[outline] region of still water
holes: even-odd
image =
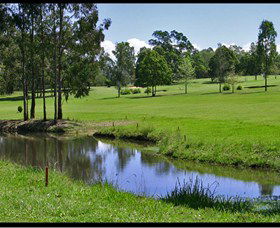
[[[156,155],[146,147],[141,147],[122,142],[98,140],[91,137],[71,138],[55,137],[43,134],[38,135],[16,135],[0,136],[0,158],[8,160],[25,165],[29,165],[44,168],[47,162],[51,168],[67,173],[71,178],[82,180],[90,185],[97,181],[106,180],[114,185],[120,190],[132,192],[137,194],[155,197],[163,196],[174,189],[176,183],[193,180],[197,177],[200,179],[205,187],[210,186],[210,189],[215,190],[215,195],[247,197],[252,198],[263,196],[280,195],[280,175],[276,172],[245,169],[240,169],[195,163],[191,163],[184,161],[172,160],[162,156]]]

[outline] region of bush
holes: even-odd
[[[18,109],[18,111],[20,114],[23,110],[22,106],[18,106],[17,111]]]
[[[134,89],[132,89],[132,93],[135,94],[141,93],[141,90],[138,88]]]
[[[126,95],[131,94],[131,90],[127,88],[121,90],[121,95]]]
[[[242,90],[242,86],[240,85],[238,85],[236,89],[238,90]]]
[[[147,87],[144,92],[148,94],[151,93],[151,88],[149,87]]]
[[[230,90],[230,86],[227,84],[226,83],[223,87],[223,91],[227,91]]]

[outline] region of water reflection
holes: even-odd
[[[78,179],[90,184],[100,180],[106,180],[118,186],[120,189],[150,196],[163,195],[172,190],[178,180],[182,181],[185,180],[194,179],[196,176],[202,180],[205,185],[210,185],[215,182],[219,183],[215,193],[229,196],[254,197],[269,195],[279,195],[280,189],[279,176],[277,173],[247,170],[241,170],[216,166],[208,166],[199,164],[176,161],[171,161],[166,158],[132,148],[124,144],[123,146],[106,143],[98,141],[91,137],[75,138],[68,139],[61,137],[54,137],[50,135],[10,135],[8,136],[0,136],[0,158],[10,160],[22,164],[42,168],[47,164],[52,168],[60,171],[65,172],[73,178]]]

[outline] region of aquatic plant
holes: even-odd
[[[203,208],[214,208],[218,210],[225,210],[237,212],[248,211],[252,210],[253,205],[251,201],[237,197],[229,197],[219,196],[215,195],[215,191],[218,184],[216,182],[204,188],[202,181],[196,177],[195,180],[191,179],[187,182],[184,180],[182,185],[178,179],[176,184],[174,190],[167,194],[167,196],[161,198],[164,202],[172,203],[177,206],[180,205],[185,205],[192,208],[196,209]],[[211,187],[216,184],[212,191]]]

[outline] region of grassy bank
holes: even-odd
[[[127,193],[116,191],[112,186],[98,184],[91,186],[87,186],[81,182],[73,181],[67,177],[57,172],[50,172],[50,179],[48,188],[44,186],[44,172],[30,168],[22,167],[8,162],[0,161],[0,171],[1,175],[0,182],[0,222],[275,222],[280,220],[279,214],[266,214],[248,211],[238,212],[233,212],[229,210],[220,210],[215,207],[198,208],[194,208],[190,205],[181,205],[175,206],[173,202],[168,203],[163,201],[140,197]]]
[[[201,139],[186,135],[181,133],[180,127],[172,132],[169,131],[165,132],[157,130],[150,125],[146,125],[142,126],[126,126],[99,128],[94,135],[99,136],[103,136],[113,138],[137,140],[145,140],[155,142],[159,148],[158,153],[177,158],[188,160],[211,163],[221,164],[244,167],[277,169],[280,168],[280,142],[272,143],[257,141],[251,142],[246,140],[246,139],[238,141],[230,141],[226,139],[222,141],[218,140],[209,140]]]
[[[138,135],[137,122],[140,129],[148,128],[152,129],[148,136],[150,140],[157,139],[162,153],[176,157],[199,161],[243,166],[272,168],[276,169],[280,167],[280,120],[279,116],[280,110],[279,102],[280,98],[280,77],[270,76],[268,80],[269,85],[275,85],[268,88],[268,92],[264,92],[264,88],[258,87],[264,84],[263,78],[259,76],[257,81],[252,77],[240,77],[238,84],[242,85],[243,89],[233,94],[229,92],[218,93],[218,85],[211,83],[209,79],[196,79],[189,87],[189,94],[184,94],[183,84],[157,87],[160,91],[157,97],[149,97],[143,94],[143,88],[141,94],[126,95],[116,99],[116,89],[112,87],[93,87],[89,96],[81,99],[70,97],[69,101],[63,103],[64,119],[76,120],[86,126],[90,126],[88,132],[93,133],[95,129],[113,125],[120,129],[118,134]],[[0,119],[19,119],[22,115],[16,111],[18,105],[23,105],[20,99],[21,93],[17,92],[10,96],[0,97],[1,108],[0,113]],[[42,99],[36,99],[36,114],[37,118],[42,118]],[[47,98],[47,105],[48,118],[53,116],[53,98]],[[117,127],[116,123],[121,121],[129,125],[125,127]],[[164,137],[160,136],[163,131]]]

